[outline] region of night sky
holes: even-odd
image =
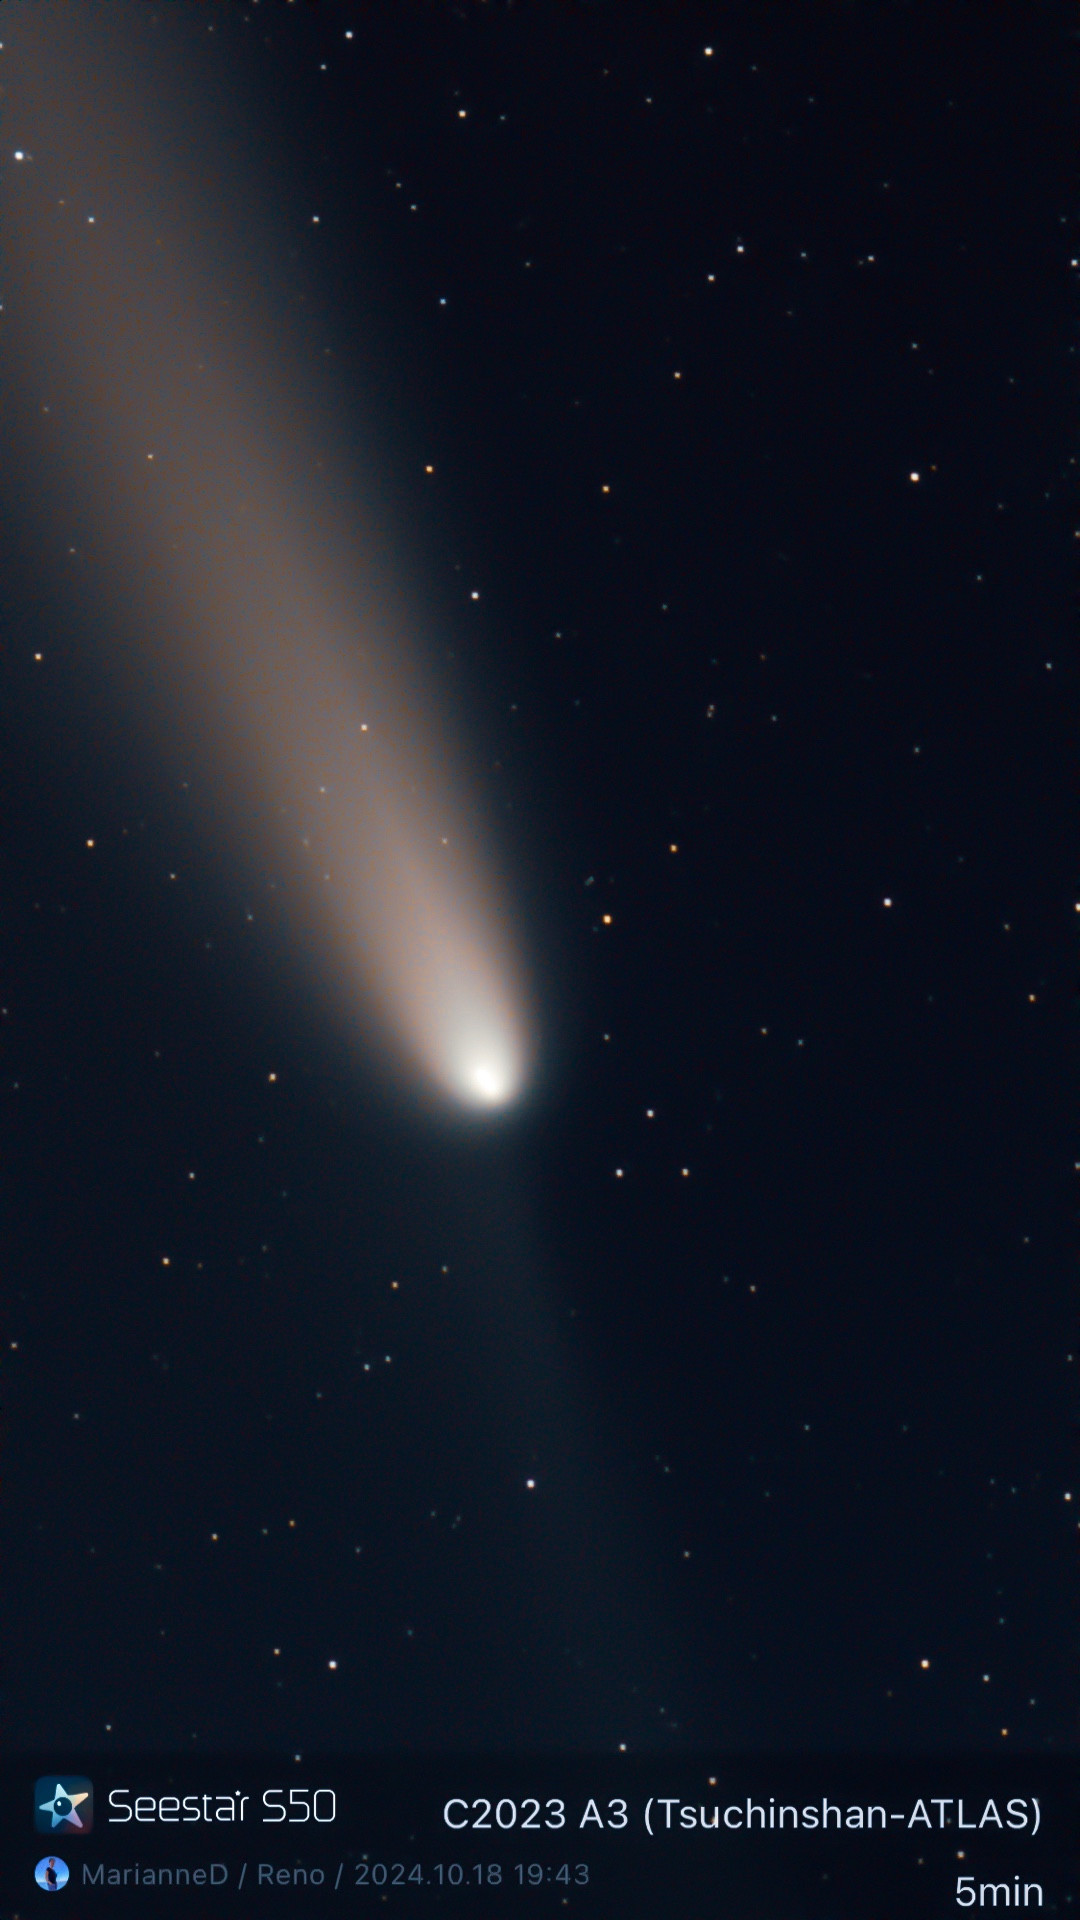
[[[187,617],[178,575],[110,533],[112,471],[92,440],[93,356],[72,301],[53,332],[28,319],[56,228],[47,121],[23,73],[45,18],[64,69],[66,20],[105,34],[103,8],[6,0],[1,196],[20,232],[2,291],[2,1114],[5,1389],[3,1716],[8,1744],[145,1749],[1057,1749],[1075,1744],[1072,1173],[1075,669],[1067,652],[1076,240],[1068,16],[1055,6],[529,4],[118,4],[153,139],[101,219],[123,247],[130,208],[171,221],[194,329],[250,341],[276,487],[326,538],[305,550],[318,577],[391,582],[537,1010],[536,1066],[519,1099],[480,1116],[431,1103],[321,982],[323,945],[253,820],[263,801],[199,760],[200,699],[168,652]],[[141,392],[112,424],[116,461],[142,447]],[[68,179],[71,221],[92,217],[93,167]]]

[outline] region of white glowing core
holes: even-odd
[[[504,1063],[486,1059],[480,1059],[468,1063],[463,1076],[463,1089],[466,1095],[471,1094],[477,1103],[486,1106],[499,1106],[511,1099],[515,1091],[515,1077],[511,1069]]]

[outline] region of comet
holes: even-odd
[[[136,717],[143,739],[188,782],[236,872],[273,897],[302,976],[400,1077],[457,1109],[492,1114],[522,1099],[536,1071],[536,1016],[510,894],[433,661],[446,644],[414,584],[423,568],[379,502],[377,461],[361,468],[344,421],[363,416],[362,396],[336,390],[314,336],[273,201],[281,185],[227,92],[191,14],[116,0],[108,9],[66,0],[37,0],[7,20],[3,212],[7,243],[5,321],[30,396],[25,431],[48,527],[70,514],[93,561],[113,637],[93,663]]]

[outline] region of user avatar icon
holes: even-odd
[[[93,1823],[93,1796],[92,1783],[88,1778],[72,1776],[60,1777],[53,1774],[37,1779],[34,1795],[34,1824],[36,1832],[55,1833],[59,1828],[64,1835],[90,1833]]]
[[[35,1871],[35,1879],[38,1886],[46,1891],[59,1891],[67,1885],[69,1877],[69,1869],[63,1860],[55,1856],[47,1856],[38,1862]]]

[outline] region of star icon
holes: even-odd
[[[53,1798],[39,1804],[38,1811],[51,1814],[51,1824],[54,1829],[62,1823],[66,1823],[81,1831],[83,1822],[75,1808],[89,1797],[87,1792],[76,1792],[68,1793],[61,1782],[57,1782]]]

